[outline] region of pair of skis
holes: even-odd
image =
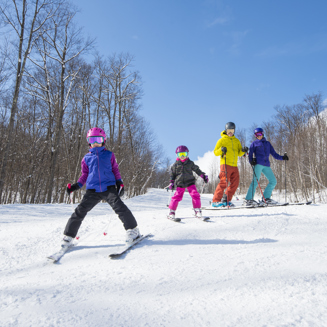
[[[309,205],[313,202],[311,201],[307,201],[309,202],[291,203],[287,203],[289,202],[284,203],[270,204],[266,205],[262,205],[242,206],[233,206],[227,207],[229,206],[219,207],[213,207],[211,206],[207,207],[203,207],[200,209],[205,210],[224,210],[243,209],[255,209],[259,208],[276,207],[284,206],[303,205]]]
[[[151,234],[145,234],[147,235],[142,235],[135,240],[131,243],[125,245],[117,249],[116,251],[109,254],[109,258],[118,258],[129,250],[137,244],[144,240],[144,239],[154,236]],[[75,244],[70,245],[72,246],[62,248],[57,252],[47,257],[48,259],[53,261],[53,263],[57,263],[67,252],[73,248]]]
[[[171,220],[175,222],[181,222],[181,218],[173,218],[168,215],[167,218],[167,219]],[[210,217],[205,216],[200,218],[196,217],[195,218],[200,220],[206,222],[210,220]]]

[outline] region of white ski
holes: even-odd
[[[175,222],[181,222],[181,219],[179,218],[172,218],[172,217],[168,215],[167,218],[167,219],[171,220]]]
[[[64,254],[74,246],[74,244],[72,244],[72,245],[68,247],[64,247],[60,250],[57,252],[47,257],[47,258],[51,260],[55,263],[59,261],[64,255]]]
[[[117,258],[119,257],[130,249],[135,245],[137,244],[146,238],[153,236],[152,234],[145,234],[147,235],[143,235],[137,238],[133,243],[126,245],[122,247],[117,251],[110,254],[109,253],[109,258]]]

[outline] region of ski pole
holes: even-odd
[[[254,198],[254,191],[255,193],[254,184],[254,176],[253,174],[252,189],[252,201]],[[255,154],[253,152],[252,163],[254,159],[255,158]],[[253,169],[254,169],[254,165],[251,165]],[[254,170],[253,171],[254,173]]]
[[[226,183],[226,192],[228,188],[228,184],[227,171],[226,156],[226,152],[225,154],[225,167]],[[226,194],[227,204],[228,210],[230,206],[229,205],[228,199],[228,195],[229,194],[225,193]]]
[[[284,160],[285,162],[285,204],[287,201],[287,196],[286,181],[286,161],[288,160]],[[285,151],[284,156],[288,154],[286,153]]]
[[[262,195],[262,197],[265,203],[266,203],[266,200],[263,194],[263,192],[260,185],[257,177],[255,173],[254,166],[252,166],[253,172],[256,179]]]
[[[205,185],[205,181],[203,179],[203,183],[202,190],[201,194],[203,194]]]
[[[254,190],[255,192],[254,187],[254,176],[253,174],[252,188],[252,199],[254,199]],[[253,169],[253,166],[252,167]]]
[[[167,206],[168,208],[171,200],[171,199],[173,191],[173,189],[172,189],[170,194],[169,195]],[[169,187],[168,185],[165,189],[167,190],[168,193],[169,191]]]
[[[72,191],[69,195],[71,202],[72,211],[73,211],[74,213],[75,209],[73,205],[73,193]],[[72,188],[71,187],[71,183],[67,184],[68,189]]]

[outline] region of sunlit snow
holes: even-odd
[[[296,206],[222,211],[205,211],[211,218],[211,222],[204,222],[192,217],[191,198],[186,194],[177,211],[177,216],[182,218],[181,224],[166,220],[168,195],[165,190],[150,189],[148,193],[125,201],[136,217],[142,233],[153,233],[153,237],[142,242],[118,260],[108,259],[108,254],[123,244],[125,233],[121,223],[107,204],[102,203],[89,213],[81,226],[78,244],[56,264],[48,261],[46,257],[59,249],[63,230],[73,208],[67,204],[31,205],[0,205],[1,256],[0,261],[1,282],[0,291],[0,327],[51,326],[122,326],[126,327],[145,326],[252,326],[326,326],[327,316],[327,205]],[[211,195],[202,195],[203,205],[211,199]]]

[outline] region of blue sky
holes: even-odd
[[[142,78],[144,95],[141,101],[142,107],[141,113],[149,123],[159,143],[169,158],[174,159],[176,146],[184,144],[188,146],[191,160],[195,160],[214,148],[227,121],[234,121],[236,128],[250,129],[254,124],[260,126],[262,122],[271,120],[275,113],[274,106],[279,105],[293,105],[301,102],[306,95],[321,92],[325,100],[327,96],[326,64],[327,60],[327,1],[323,0],[218,0],[168,0],[164,1],[158,0],[72,0],[81,11],[77,16],[77,24],[84,27],[84,35],[97,38],[96,48],[102,56],[108,56],[114,53],[128,52],[135,57],[133,69],[138,70]]]

